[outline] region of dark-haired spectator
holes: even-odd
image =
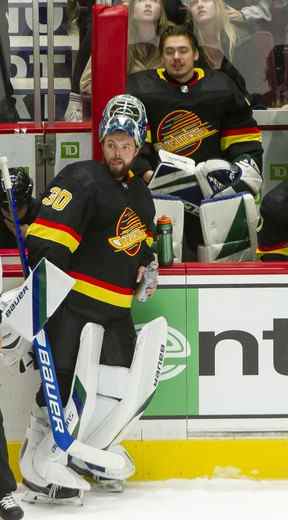
[[[234,196],[243,191],[256,195],[261,188],[262,150],[260,132],[253,117],[250,104],[234,82],[224,73],[218,70],[195,68],[194,63],[199,55],[195,38],[191,29],[186,26],[169,26],[161,36],[159,46],[164,68],[131,74],[128,79],[128,92],[140,98],[146,107],[150,128],[150,138],[134,165],[134,170],[148,182],[159,162],[157,150],[161,149],[194,159],[199,171],[199,179],[209,179],[205,189],[198,189],[188,176],[183,180],[181,176],[169,188],[169,193],[179,196],[184,200],[185,210],[184,234],[188,244],[188,250],[183,253],[183,260],[195,259],[195,251],[203,239],[201,227],[193,208],[200,207],[204,198],[216,199],[226,195]]]

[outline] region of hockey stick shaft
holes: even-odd
[[[47,348],[45,360],[40,354],[37,337],[33,341],[33,345],[39,366],[41,377],[42,385],[46,403],[48,407],[49,418],[55,441],[59,447],[65,451],[69,445],[74,441],[66,438],[64,424],[65,424],[63,408],[58,384],[50,346],[46,331],[43,328],[43,339]],[[24,241],[18,217],[16,203],[13,194],[13,190],[8,167],[8,161],[6,157],[0,157],[0,165],[4,184],[9,204],[10,211],[14,222],[15,227],[17,244],[20,256],[24,277],[27,278],[29,274],[29,264],[25,249]],[[62,427],[56,427],[53,413],[49,398],[49,387],[44,374],[47,363],[51,371],[50,376],[51,381],[55,390],[53,395],[54,399],[54,406],[57,411],[59,418],[59,424],[62,423]],[[39,282],[36,276],[35,283],[35,294],[37,290],[37,281]]]
[[[13,190],[8,167],[8,162],[6,157],[0,157],[0,163],[4,185],[5,187],[9,205],[10,212],[14,222],[16,235],[16,239],[21,262],[22,267],[25,279],[29,274],[29,266],[27,257],[25,251],[24,241],[22,233],[18,216],[16,203],[13,194]]]
[[[48,411],[51,428],[55,442],[60,449],[92,464],[96,464],[105,470],[105,467],[113,469],[121,469],[123,464],[122,458],[115,454],[103,451],[84,444],[77,440],[69,433],[65,420],[63,407],[58,383],[50,344],[46,330],[44,328],[34,337],[33,344],[40,372],[42,385],[44,396]],[[8,166],[8,161],[6,157],[0,157],[0,167],[2,174],[4,184],[7,194],[10,209],[16,231],[17,244],[19,251],[23,272],[25,279],[29,274],[29,265],[25,250],[25,246],[17,213],[16,203],[13,196],[13,191]],[[39,295],[39,286],[37,289],[37,276],[35,276],[35,293]],[[40,302],[39,296],[36,301]]]

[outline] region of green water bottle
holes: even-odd
[[[165,215],[163,215],[157,219],[157,246],[158,258],[159,266],[168,266],[172,264],[174,259],[173,248],[173,233],[172,222],[171,218]]]

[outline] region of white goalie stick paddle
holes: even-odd
[[[158,152],[161,162],[164,162],[173,164],[177,169],[181,170],[185,170],[186,172],[193,173],[195,169],[195,161],[192,159],[185,156],[178,155],[167,151],[162,149],[161,148]]]
[[[113,470],[121,470],[123,466],[124,462],[121,456],[114,453],[98,449],[84,444],[73,437],[69,431],[64,417],[64,413],[49,340],[44,327],[45,322],[44,315],[48,320],[47,311],[47,293],[49,293],[49,287],[47,283],[46,262],[40,262],[33,271],[32,276],[32,300],[33,345],[39,367],[45,400],[48,411],[50,424],[54,439],[58,447],[64,451],[86,462],[105,468]],[[13,219],[16,231],[17,242],[24,276],[27,283],[30,272],[20,225],[9,172],[7,157],[0,157],[0,167],[4,184],[7,194],[11,215]],[[58,303],[54,311],[64,298],[66,294]],[[15,310],[10,307],[6,310],[10,309],[10,313]]]

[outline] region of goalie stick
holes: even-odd
[[[124,463],[122,457],[117,454],[98,449],[83,443],[74,438],[68,430],[65,420],[63,408],[57,379],[50,345],[46,330],[44,328],[37,333],[33,339],[33,344],[40,372],[45,400],[48,411],[51,428],[55,442],[61,450],[86,462],[97,465],[105,471],[105,468],[112,470],[121,470]],[[0,157],[0,168],[2,172],[3,183],[6,191],[10,210],[14,223],[16,231],[16,236],[24,277],[28,278],[30,270],[25,250],[24,241],[21,230],[8,167],[8,162],[7,157]],[[39,294],[41,281],[40,277],[36,275],[33,280],[35,299],[34,303],[36,308],[35,316],[34,314],[36,331],[37,325],[36,317],[41,314],[40,309],[36,307],[41,305],[41,299]]]
[[[157,152],[161,161],[156,168],[148,184],[149,189],[157,196],[158,189],[160,194],[178,197],[184,204],[185,211],[199,218],[199,204],[197,204],[197,199],[199,199],[200,191],[198,182],[194,174],[195,168],[195,161],[187,157],[174,154],[165,150],[161,149]],[[191,194],[194,193],[194,200],[192,200]]]

